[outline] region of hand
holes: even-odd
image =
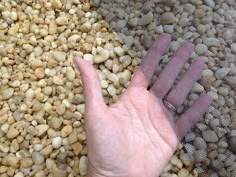
[[[166,100],[176,107],[180,106],[185,100],[193,85],[200,77],[201,73],[204,68],[204,62],[198,59],[192,63],[182,79],[175,88],[169,92],[179,72],[192,53],[194,46],[188,42],[184,44],[177,50],[172,59],[160,74],[158,79],[150,89],[147,89],[149,82],[160,59],[169,45],[171,39],[169,35],[163,34],[154,43],[142,61],[133,78],[128,88],[117,102],[108,108],[104,102],[98,76],[91,64],[79,58],[75,58],[76,65],[80,71],[84,88],[86,109],[85,110],[85,122],[87,138],[88,156],[88,176],[125,177],[156,177],[159,175],[174,153],[179,142],[187,132],[195,123],[201,119],[211,103],[210,97],[206,95],[202,95],[175,123],[172,119],[174,112],[168,108],[163,103],[163,99],[166,95]]]

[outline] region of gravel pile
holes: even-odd
[[[86,136],[84,130],[84,99],[80,76],[72,62],[74,56],[79,56],[90,62],[96,67],[100,77],[104,97],[107,104],[113,104],[127,87],[134,71],[147,49],[158,35],[164,32],[170,33],[173,37],[172,42],[168,55],[164,56],[161,64],[162,68],[183,40],[191,40],[196,46],[193,58],[201,54],[207,62],[207,66],[199,83],[195,85],[185,105],[191,105],[201,92],[208,92],[214,100],[212,106],[202,122],[197,124],[196,128],[186,136],[184,144],[180,146],[164,170],[162,177],[180,177],[203,176],[236,176],[236,112],[235,103],[236,73],[235,62],[236,47],[235,32],[236,26],[235,22],[236,14],[234,0],[203,1],[173,0],[162,1],[158,0],[148,1],[121,0],[113,2],[109,0],[104,1],[94,0],[91,4],[85,0],[59,1],[61,0],[34,1],[30,0],[16,1],[2,0],[0,4],[0,177],[14,176],[18,177],[29,176],[42,177],[46,176],[69,177],[86,175],[87,161]],[[118,34],[119,38],[103,19],[102,14]],[[97,12],[97,6],[102,16]],[[184,106],[177,111],[183,111]]]
[[[201,0],[197,1],[193,0],[152,0],[148,1],[140,0],[102,0],[100,3],[94,0],[95,4],[99,7],[98,10],[110,24],[127,46],[137,57],[142,58],[152,43],[159,34],[168,33],[172,35],[172,42],[168,53],[164,56],[156,73],[168,63],[170,57],[182,42],[187,40],[192,41],[195,45],[195,50],[190,61],[196,57],[200,57],[206,61],[206,66],[201,79],[194,86],[191,93],[183,106],[178,109],[180,114],[185,108],[193,104],[202,92],[206,92],[212,97],[213,101],[212,105],[202,121],[198,123],[194,129],[185,137],[185,141],[181,150],[178,150],[164,171],[161,177],[171,177],[178,176],[182,177],[194,175],[195,172],[203,177],[232,177],[236,176],[236,103],[236,38],[235,34],[236,30],[236,3],[232,0]],[[180,164],[173,163],[173,159],[181,159],[181,152],[186,152],[191,162],[189,166],[177,160]],[[188,68],[189,64],[186,64],[184,70]],[[189,172],[193,170],[194,173]]]

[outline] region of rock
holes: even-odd
[[[63,79],[58,77],[59,76],[53,76],[53,79],[52,80],[55,85],[63,85],[64,83]]]
[[[202,93],[204,91],[204,87],[200,84],[196,82],[193,87],[192,90],[193,92],[198,93]]]
[[[203,38],[203,43],[208,47],[213,47],[211,46],[219,47],[220,46],[220,42],[217,38],[211,37],[205,37],[207,38]]]
[[[216,78],[220,80],[224,79],[227,74],[229,73],[230,69],[231,68],[220,68],[216,70],[215,74]]]
[[[62,143],[62,138],[61,137],[57,137],[53,139],[52,144],[53,148],[58,149],[61,147]]]
[[[224,167],[224,163],[220,161],[217,159],[216,160],[212,160],[210,164],[210,168],[213,169],[213,170],[218,172],[220,169]]]
[[[120,47],[115,47],[114,50],[115,54],[116,54],[121,57],[124,55],[124,49]]]
[[[44,156],[43,156],[38,152],[33,152],[32,155],[32,161],[33,161],[35,165],[39,165],[43,163],[45,159],[44,160]]]
[[[8,145],[1,143],[0,144],[0,152],[5,152],[5,153],[9,152],[10,149]]]
[[[14,89],[12,88],[6,88],[8,89],[4,89],[2,92],[2,96],[3,100],[5,100],[9,99],[13,96],[14,92]]]
[[[235,154],[236,154],[236,137],[231,137],[228,144],[229,144],[229,150]]]
[[[202,150],[198,150],[193,153],[194,161],[197,162],[202,162],[206,160],[207,158],[207,153],[206,149],[200,149]]]
[[[138,18],[132,18],[128,21],[128,25],[131,25],[129,26],[134,27],[138,25],[139,18],[138,20]]]
[[[203,138],[199,137],[196,137],[193,142],[194,146],[197,150],[206,149],[207,149],[207,145]]]
[[[150,24],[153,20],[153,14],[151,11],[141,17],[138,21],[138,25],[141,25],[142,26]]]
[[[78,155],[81,151],[83,147],[79,142],[75,143],[70,146],[72,147],[75,154],[76,155]]]
[[[109,59],[110,55],[109,51],[105,49],[103,49],[100,53],[100,54],[94,56],[94,62],[98,64],[104,62]]]
[[[35,76],[40,79],[44,78],[45,75],[44,68],[36,68],[35,72]]]
[[[164,25],[164,27],[163,28],[166,33],[173,33],[174,31],[174,25]]]
[[[231,44],[231,51],[234,53],[236,53],[236,43],[232,43],[234,44]]]
[[[49,126],[45,124],[41,125],[39,125],[34,128],[38,131],[38,135],[36,136],[41,136],[42,135],[48,130]]]
[[[10,128],[8,132],[7,133],[7,138],[12,139],[16,137],[16,135],[17,137],[20,132],[16,129],[14,128]]]
[[[95,6],[95,7],[99,7],[101,2],[101,0],[91,0],[91,4]]]
[[[69,81],[74,81],[75,77],[75,73],[72,67],[67,67],[67,69],[66,76]]]
[[[196,54],[201,55],[205,54],[208,50],[208,47],[204,44],[197,44],[195,48],[195,50]]]
[[[92,54],[84,54],[83,58],[85,58],[83,59],[91,63],[92,65],[93,63],[93,59],[94,61],[93,57],[94,58]]]
[[[20,161],[21,167],[25,168],[28,168],[32,166],[33,164],[33,162],[31,158],[27,157],[23,157],[23,159],[22,157]]]
[[[180,159],[177,159],[179,158],[175,155],[171,157],[173,158],[170,159],[170,163],[177,167],[177,168],[181,169],[183,166],[183,164]]]
[[[71,125],[66,125],[66,126],[62,128],[61,133],[61,135],[63,138],[68,136],[72,133],[72,129],[73,130]]]
[[[204,0],[204,3],[208,6],[212,8],[216,7],[215,6],[215,1],[213,0]]]
[[[236,77],[234,76],[227,76],[225,79],[226,81],[230,86],[235,88],[236,86]]]
[[[82,156],[81,158],[80,156],[79,165],[80,175],[82,176],[86,175],[87,171],[87,157],[86,156]]]
[[[57,17],[56,21],[57,25],[66,25],[70,22],[68,22],[68,18],[65,16],[60,16],[58,17]]]
[[[181,171],[178,172],[178,176],[181,177],[189,177],[189,171],[187,169],[183,168],[179,170]]]
[[[132,61],[131,57],[128,55],[127,55],[120,57],[119,60],[122,64],[125,68],[126,67],[130,65]]]
[[[206,32],[206,28],[205,25],[201,24],[200,23],[197,27],[197,32],[201,34],[204,34]]]
[[[53,52],[53,56],[57,61],[62,62],[60,61],[65,61],[66,57],[66,53],[64,52],[59,51],[55,51]]]
[[[52,153],[53,149],[52,145],[49,145],[47,146],[40,151],[40,154],[44,156],[47,156]]]
[[[66,108],[64,104],[61,104],[56,107],[56,111],[58,114],[59,115],[63,115],[65,112]]]
[[[210,130],[205,130],[207,131],[203,131],[202,134],[203,137],[206,142],[214,143],[218,141],[219,139],[217,135],[214,131]]]
[[[91,22],[87,21],[89,22],[85,22],[80,28],[81,31],[85,33],[87,33],[91,31],[92,27]]]
[[[127,24],[127,20],[118,20],[116,24],[116,28],[119,29],[125,28],[126,24]]]
[[[191,159],[189,154],[185,153],[180,153],[180,158],[184,165],[188,166],[192,166],[191,165],[193,162]]]
[[[60,126],[62,125],[62,120],[56,117],[53,117],[49,123],[50,127],[53,128],[57,129],[61,127]]]
[[[171,24],[176,22],[176,19],[173,13],[171,12],[166,12],[162,14],[160,18],[160,23],[163,25]]]
[[[204,10],[202,9],[196,9],[194,15],[194,17],[198,18],[202,18],[206,15]]]
[[[35,47],[34,50],[35,56],[39,56],[43,53],[43,49],[39,46]]]

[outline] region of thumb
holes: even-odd
[[[78,57],[77,56],[74,60],[75,65],[78,70],[79,70],[82,80],[85,97],[85,100],[86,110],[91,110],[93,111],[97,109],[98,108],[100,110],[106,107],[103,97],[101,87],[99,78],[97,73],[93,66],[88,62]]]

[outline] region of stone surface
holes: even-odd
[[[207,131],[203,131],[202,134],[203,137],[206,142],[208,142],[213,143],[218,141],[219,139],[217,135],[214,131],[210,130],[205,130]]]

